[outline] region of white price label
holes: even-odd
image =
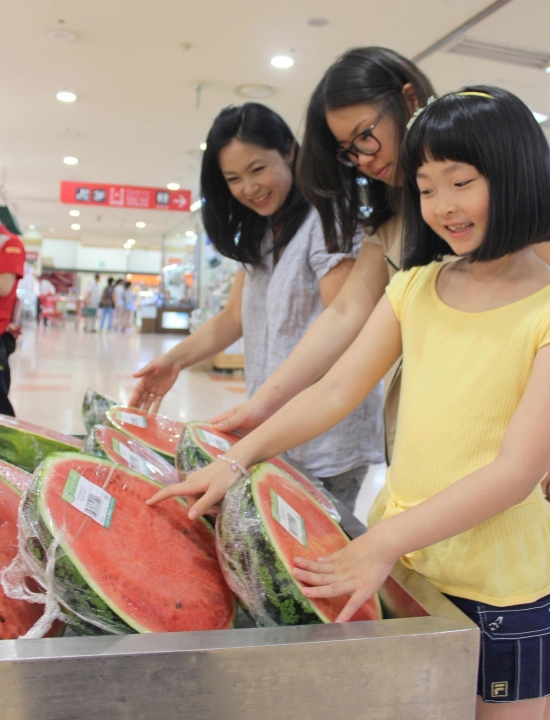
[[[150,477],[148,466],[145,460],[131,450],[125,445],[113,437],[112,444],[114,451],[123,457],[131,468],[143,475]]]
[[[271,504],[272,514],[279,524],[287,530],[299,543],[305,547],[307,546],[307,540],[304,520],[287,502],[271,489]]]
[[[146,417],[139,415],[122,411],[117,411],[117,418],[121,421],[130,424],[134,426],[143,428],[147,428],[147,421]]]
[[[197,433],[200,440],[209,445],[217,448],[223,451],[226,451],[232,447],[232,445],[229,441],[224,438],[219,437],[209,432],[198,428]]]
[[[68,476],[61,498],[106,528],[110,527],[116,501],[112,496],[100,487],[91,482],[81,475],[75,470],[71,470]]]

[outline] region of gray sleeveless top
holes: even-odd
[[[274,242],[270,231],[263,240],[264,267],[243,266],[246,273],[242,301],[242,322],[245,351],[245,373],[248,397],[252,396],[265,381],[286,359],[324,308],[319,291],[319,281],[344,259],[357,256],[361,243],[359,237],[350,253],[327,253],[320,219],[316,211],[312,209],[301,227],[285,249],[277,264],[273,265],[273,255],[269,250]],[[330,477],[367,464],[384,461],[383,394],[381,383],[352,413],[336,426],[317,438],[291,450],[288,454],[318,478]],[[332,341],[329,335],[325,341]]]

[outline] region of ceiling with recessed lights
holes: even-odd
[[[276,4],[249,0],[196,0],[183,3],[179,0],[96,0],[87,3],[62,0],[20,0],[5,5],[2,17],[2,50],[4,61],[0,67],[0,86],[4,105],[0,114],[0,184],[23,229],[32,225],[45,237],[80,239],[83,244],[119,247],[132,238],[136,248],[159,248],[162,235],[183,221],[182,232],[195,230],[197,217],[185,213],[81,207],[77,221],[69,215],[71,207],[58,202],[61,179],[160,187],[174,183],[196,195],[202,143],[217,112],[226,105],[252,99],[262,101],[281,113],[299,135],[303,126],[304,113],[310,93],[328,65],[343,51],[357,45],[386,45],[412,58],[491,4],[489,0],[386,0],[382,3],[371,0],[280,0]],[[550,52],[550,3],[546,0],[513,0],[420,63],[440,94],[470,82],[502,85],[521,96],[535,112],[550,116],[550,74],[543,69],[514,61],[479,57],[479,45],[502,45],[544,55]],[[477,43],[478,56],[455,47],[458,40]],[[292,59],[292,67],[273,67],[275,56]],[[68,95],[58,101],[57,93],[73,93],[77,98],[70,103]],[[65,164],[74,157],[78,164]]]

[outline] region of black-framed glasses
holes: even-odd
[[[369,127],[354,137],[351,143],[348,147],[339,148],[336,153],[336,157],[339,162],[348,167],[357,167],[359,164],[359,155],[373,155],[380,151],[381,143],[372,132],[385,113],[387,108],[384,108]]]

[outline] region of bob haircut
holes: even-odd
[[[459,92],[485,93],[491,96],[448,94],[428,106],[415,120],[402,148],[402,162],[404,174],[404,241],[402,267],[406,269],[439,260],[454,252],[422,219],[416,173],[425,162],[450,160],[474,166],[487,180],[490,192],[488,225],[482,244],[468,255],[472,262],[487,262],[518,251],[529,245],[550,240],[550,149],[543,132],[528,107],[518,97],[503,89],[490,86],[469,86]]]
[[[349,251],[357,232],[364,228],[373,233],[395,214],[393,192],[386,183],[365,176],[356,169],[344,166],[335,158],[338,145],[328,126],[325,116],[327,111],[363,104],[373,104],[379,109],[387,105],[387,114],[392,118],[396,131],[396,154],[399,149],[411,114],[402,91],[405,84],[411,83],[422,107],[435,92],[429,81],[414,64],[394,51],[380,47],[367,47],[348,50],[326,72],[312,95],[307,112],[303,146],[298,163],[298,178],[305,195],[318,211],[322,222],[328,252]],[[368,218],[362,211],[365,205],[371,209]]]
[[[293,133],[281,117],[266,106],[256,103],[247,103],[237,107],[228,107],[222,110],[215,119],[206,139],[207,146],[203,155],[200,178],[202,205],[202,217],[205,229],[214,246],[222,255],[250,265],[262,265],[261,244],[267,230],[271,226],[277,239],[272,250],[283,248],[288,244],[304,221],[310,209],[310,205],[294,180],[284,204],[274,218],[263,217],[234,198],[220,169],[218,159],[220,151],[234,139],[277,151],[286,158],[294,153],[291,169],[294,178],[295,170],[295,159],[298,146]]]

